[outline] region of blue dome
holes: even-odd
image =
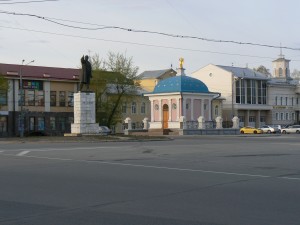
[[[206,85],[201,81],[197,79],[191,77],[185,76],[176,76],[174,77],[168,78],[159,82],[155,87],[153,93],[162,93],[181,92],[202,93],[209,93],[209,91]]]

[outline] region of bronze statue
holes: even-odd
[[[82,74],[80,82],[80,92],[85,84],[86,86],[86,91],[90,90],[89,89],[90,80],[92,77],[92,68],[91,64],[88,59],[89,58],[86,54],[86,56],[82,56],[81,60],[82,68]]]

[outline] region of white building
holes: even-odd
[[[240,119],[240,126],[253,126],[258,127],[262,124],[272,122],[267,120],[270,116],[272,106],[267,104],[267,82],[269,79],[266,75],[252,70],[248,68],[244,68],[224,66],[210,64],[192,73],[192,77],[202,80],[212,92],[220,92],[223,98],[226,98],[223,102],[223,112],[222,116],[224,121],[230,122],[234,116],[238,116]]]
[[[230,121],[234,115],[240,117],[240,126],[252,126],[259,127],[265,124],[290,124],[299,123],[299,117],[300,105],[299,101],[300,87],[299,81],[291,79],[290,75],[289,64],[290,60],[285,59],[281,53],[279,58],[273,61],[273,65],[272,76],[268,76],[248,68],[244,68],[228,66],[223,66],[210,64],[194,72],[191,76],[204,82],[212,92],[220,92],[224,99],[223,106],[223,112],[222,116],[224,121]]]

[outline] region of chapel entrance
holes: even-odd
[[[163,107],[163,129],[168,129],[169,112],[169,108],[167,104],[164,104]]]

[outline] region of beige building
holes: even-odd
[[[159,81],[172,77],[176,76],[176,71],[172,69],[166,69],[162,70],[157,70],[145,71],[138,76],[139,81],[142,88],[149,92],[151,92],[153,91],[155,86],[157,85]]]

